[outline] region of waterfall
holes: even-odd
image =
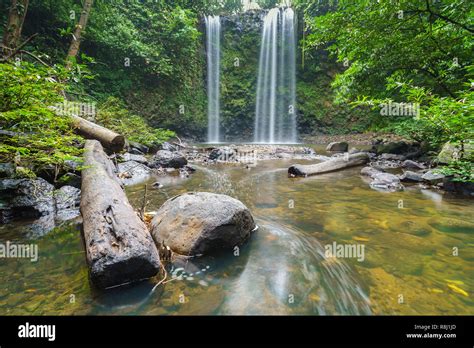
[[[206,30],[207,67],[207,83],[208,105],[208,143],[216,143],[220,142],[220,59],[220,47],[221,25],[219,16],[208,16],[205,18]]]
[[[296,97],[295,70],[295,18],[294,11],[290,8],[274,8],[269,11],[264,20],[260,51],[257,91],[254,137],[254,141],[258,143],[293,143],[297,142],[296,119],[296,108],[295,101]]]

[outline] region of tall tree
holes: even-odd
[[[29,0],[12,0],[10,8],[2,42],[3,46],[4,55],[7,55],[9,50],[14,50],[17,46],[19,42],[23,25],[26,15],[28,7]]]
[[[85,30],[91,9],[93,5],[93,0],[85,0],[84,3],[79,21],[75,28],[70,46],[68,51],[67,58],[67,67],[71,66],[73,60],[77,55],[80,47],[80,43],[82,35]]]

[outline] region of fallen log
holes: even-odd
[[[125,138],[121,135],[114,132],[106,128],[84,119],[74,114],[72,117],[76,127],[77,133],[83,136],[88,139],[92,139],[97,140],[102,144],[102,146],[114,152],[118,152],[124,149],[125,143]]]
[[[85,146],[84,162],[85,168],[82,172],[82,191],[80,209],[83,219],[83,230],[88,262],[90,269],[90,278],[93,284],[100,288],[106,288],[148,278],[156,275],[160,267],[158,251],[144,223],[138,216],[130,204],[122,188],[113,164],[104,152],[100,143],[95,140],[87,140]]]
[[[308,176],[321,174],[339,170],[347,168],[364,164],[369,161],[369,156],[365,153],[355,153],[357,154],[347,155],[343,156],[334,158],[320,163],[312,165],[292,165],[288,170],[288,176],[292,177],[296,176],[300,176],[304,177]]]

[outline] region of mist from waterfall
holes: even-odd
[[[254,143],[296,143],[297,139],[296,122],[296,108],[295,101],[296,97],[295,40],[295,18],[294,11],[290,8],[274,8],[269,11],[264,20],[260,52],[257,88],[256,110],[254,134]]]
[[[219,16],[205,16],[206,34],[207,66],[207,83],[208,105],[208,135],[207,139],[209,143],[216,143],[220,142],[220,51],[221,47],[220,43],[221,39],[221,24]]]

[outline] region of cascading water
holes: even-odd
[[[254,142],[259,143],[293,143],[297,142],[296,119],[296,108],[295,101],[296,97],[295,64],[295,18],[294,11],[290,8],[274,8],[265,15],[261,42],[257,90]]]
[[[220,142],[220,59],[220,47],[221,25],[219,16],[208,16],[205,18],[206,30],[207,67],[207,82],[208,104],[208,143],[216,143]]]

